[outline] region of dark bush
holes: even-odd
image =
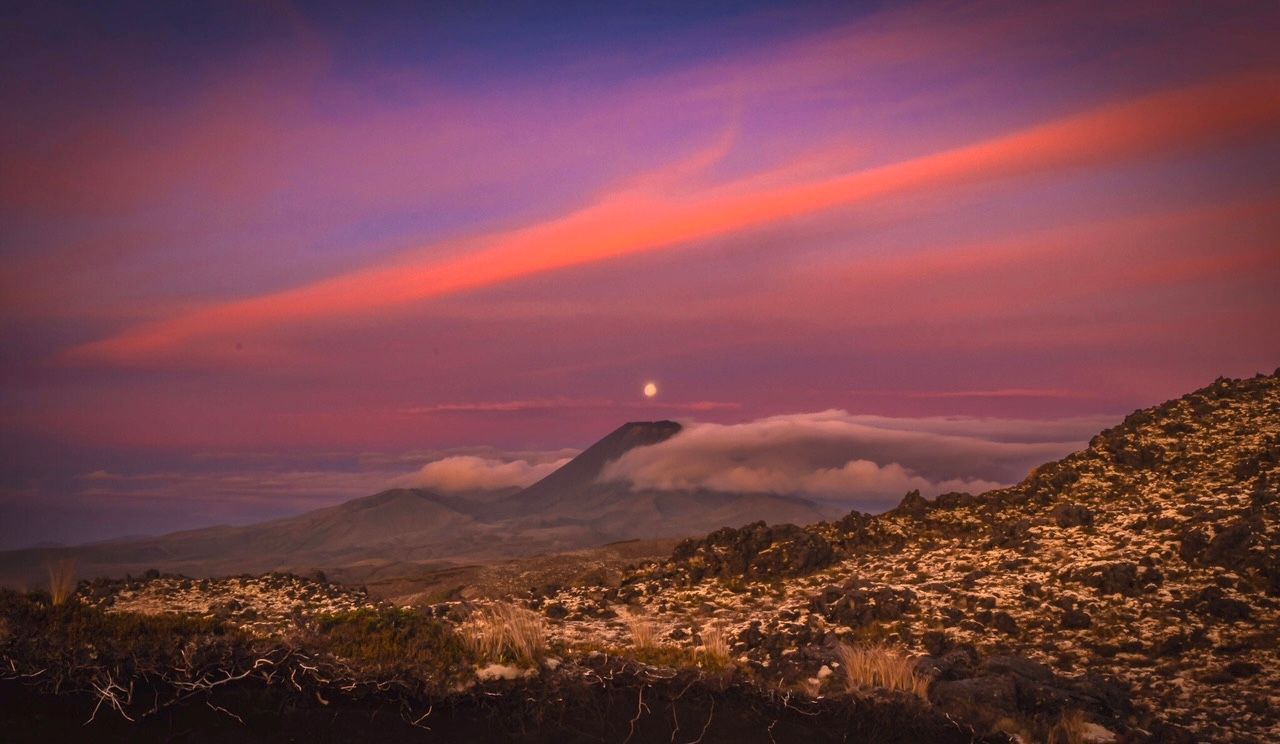
[[[451,627],[433,617],[407,609],[390,608],[366,609],[352,612],[322,616],[315,622],[307,644],[361,666],[410,668],[427,671],[438,678],[453,678],[470,663],[469,654],[460,637]]]

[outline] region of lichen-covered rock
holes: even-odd
[[[671,563],[684,570],[693,582],[707,577],[772,578],[804,575],[830,565],[835,558],[835,552],[829,542],[821,536],[797,526],[787,524],[770,526],[761,521],[738,528],[724,528],[711,533],[701,540],[691,539],[678,544],[672,554]]]
[[[918,489],[907,492],[899,504],[893,512],[916,519],[923,519],[928,512],[930,506],[928,501],[923,498]]]
[[[1073,573],[1074,579],[1087,586],[1094,588],[1101,595],[1119,594],[1125,596],[1135,596],[1140,593],[1143,582],[1140,581],[1139,568],[1134,562],[1121,561],[1091,566]]]
[[[1254,539],[1254,525],[1249,521],[1244,520],[1233,523],[1217,533],[1204,549],[1202,559],[1207,563],[1231,569],[1241,569],[1249,559],[1249,551]]]
[[[1093,522],[1093,511],[1086,506],[1074,503],[1064,503],[1056,505],[1050,514],[1058,527],[1065,528],[1083,526],[1091,526]]]

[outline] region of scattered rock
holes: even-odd
[[[992,625],[998,630],[1010,636],[1017,636],[1020,631],[1017,621],[1007,612],[1001,611],[994,614],[992,620]]]

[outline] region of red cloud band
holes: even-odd
[[[644,188],[621,191],[564,217],[476,240],[477,249],[442,258],[434,256],[376,266],[282,292],[214,305],[197,311],[150,323],[72,350],[72,358],[125,363],[161,356],[199,338],[220,337],[271,324],[372,312],[565,267],[685,244],[691,241],[745,230],[777,221],[908,192],[1018,176],[1057,169],[1093,166],[1197,148],[1272,131],[1280,124],[1280,75],[1266,74],[1217,81],[1113,105],[982,142],[833,178],[765,187],[755,178],[674,196]]]

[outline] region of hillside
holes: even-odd
[[[625,646],[628,617],[641,616],[667,644],[683,645],[710,626],[720,627],[734,639],[733,652],[760,674],[821,688],[840,641],[883,640],[924,655],[918,668],[934,680],[929,697],[941,709],[984,726],[1042,725],[1068,709],[1079,709],[1113,732],[1168,741],[1280,741],[1280,378],[1274,375],[1222,381],[1162,405],[1138,411],[1092,439],[1087,449],[1038,468],[1018,485],[976,496],[950,493],[931,501],[909,493],[898,508],[878,516],[857,514],[804,529],[786,526],[728,529],[679,545],[669,559],[634,572],[615,586],[566,590],[534,600],[549,616],[566,618],[552,627],[568,643],[604,638]]]

